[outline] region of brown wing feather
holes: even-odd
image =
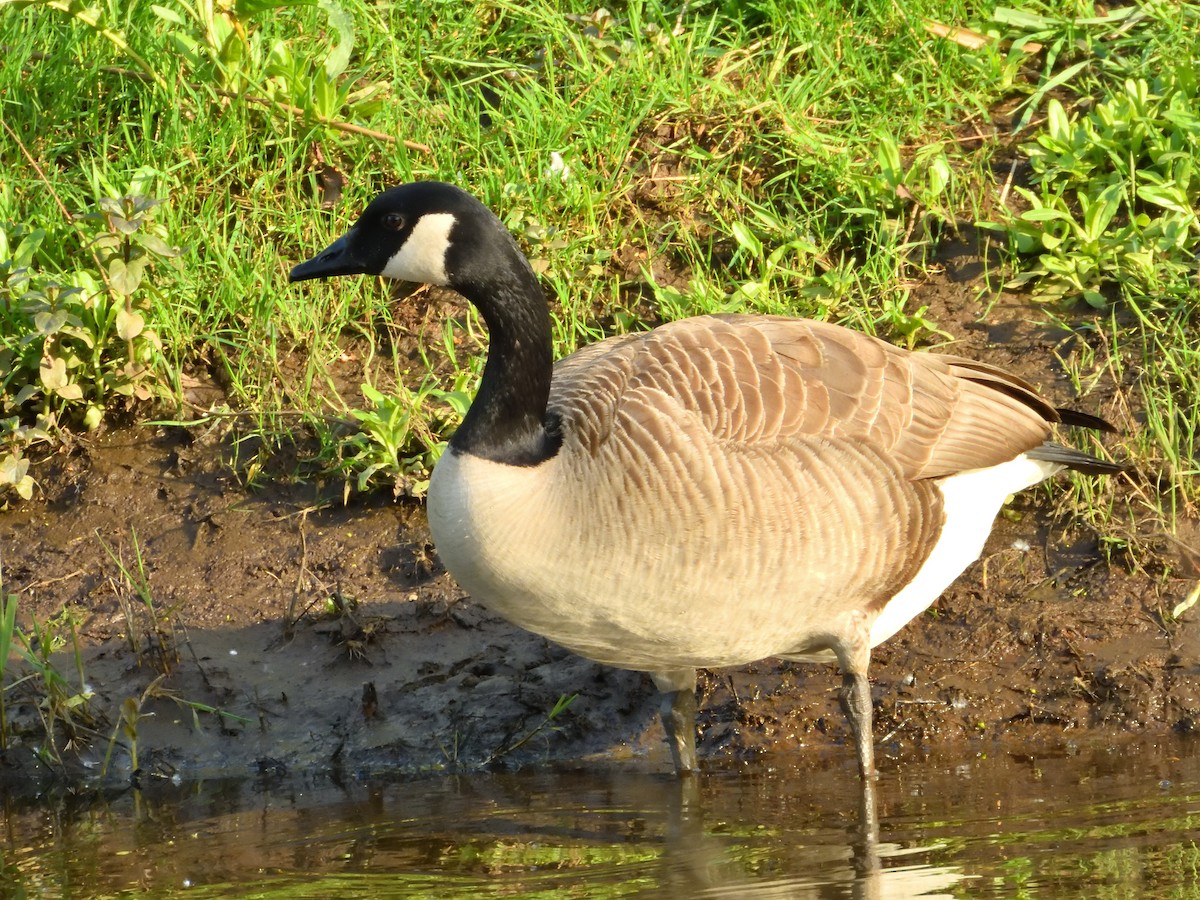
[[[865,442],[893,460],[909,479],[930,478],[998,464],[1044,443],[1059,415],[1028,383],[995,367],[954,356],[904,351],[881,340],[830,324],[780,317],[718,316],[681,320],[643,334],[630,335],[592,345],[561,361],[556,368],[550,407],[564,417],[565,430],[593,451],[606,439],[623,398],[665,399],[696,417],[716,439],[749,445],[800,436],[842,438]]]

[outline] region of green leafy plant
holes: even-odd
[[[1069,84],[1092,68],[1102,64],[1102,55],[1096,52],[1101,40],[1116,30],[1137,7],[1131,6],[1110,11],[1107,15],[1098,15],[1092,0],[1073,0],[1069,3],[1031,3],[1020,8],[996,7],[989,21],[1000,29],[998,35],[1010,41],[1006,85],[1029,91],[1029,96],[1016,111],[1013,131],[1019,131],[1028,125],[1048,94]],[[1040,74],[1033,82],[1019,74],[1034,58],[1040,58]]]
[[[355,130],[335,118],[346,111],[361,119],[375,111],[389,87],[383,80],[356,87],[350,81],[340,83],[355,44],[354,19],[337,0],[170,0],[149,4],[170,47],[174,66],[180,59],[185,65],[178,70],[191,88],[207,91],[215,102],[238,97],[270,108],[289,118],[298,115],[345,130]],[[66,16],[104,38],[135,68],[122,74],[135,76],[175,95],[179,86],[171,83],[151,58],[134,50],[124,30],[116,25],[117,9],[88,5],[82,0],[0,0],[0,7],[32,8]],[[297,52],[298,41],[271,39],[256,22],[282,10],[314,7],[323,11],[337,42],[329,47],[305,41],[303,52]]]
[[[175,257],[179,251],[166,244],[164,229],[152,220],[151,210],[161,202],[135,195],[101,200],[98,211],[81,217],[82,223],[101,223],[104,228],[85,237],[99,268],[50,275],[36,270],[31,262],[46,234],[43,230],[18,227],[11,232],[20,239],[12,254],[4,253],[11,241],[0,235],[0,272],[6,276],[0,284],[0,395],[6,413],[15,413],[22,421],[38,420],[40,433],[50,434],[55,426],[80,424],[90,429],[98,426],[116,398],[124,402],[149,400],[159,392],[154,366],[161,349],[157,334],[146,326],[143,283],[150,263]]]
[[[28,500],[32,498],[35,481],[28,473],[30,461],[23,457],[19,446],[0,455],[0,509],[7,507],[8,495],[15,493],[19,499]],[[4,440],[4,432],[13,427],[14,419],[0,421],[0,441]]]
[[[395,495],[423,496],[428,486],[428,475],[445,445],[435,435],[451,422],[461,420],[471,400],[462,390],[446,391],[426,387],[411,391],[397,384],[395,396],[385,395],[370,384],[363,384],[360,389],[371,407],[349,411],[360,427],[347,437],[332,441],[336,460],[334,467],[347,481],[347,492],[352,481],[358,491],[365,492],[382,483],[390,484]],[[447,406],[439,413],[431,414],[427,407],[430,398],[443,400]]]
[[[3,593],[3,579],[0,571],[0,751],[8,750],[11,742],[8,697],[9,692],[23,686],[32,699],[41,722],[42,734],[39,752],[44,760],[59,761],[60,731],[64,731],[68,742],[78,739],[95,721],[91,705],[94,694],[86,680],[76,614],[67,608],[44,623],[33,621],[29,632],[16,624],[18,595]],[[51,658],[70,643],[72,650],[78,689],[61,673]],[[9,685],[10,665],[18,659],[30,670]]]
[[[907,162],[902,158],[900,146],[891,135],[881,135],[877,141],[875,160],[866,170],[853,177],[848,187],[860,204],[843,209],[841,213],[871,219],[883,217],[888,226],[907,240],[913,228],[910,218],[914,212],[924,211],[940,221],[954,221],[948,205],[948,192],[953,182],[953,171],[943,145],[935,142],[922,147]]]
[[[30,674],[15,684],[29,682],[42,727],[43,738],[39,753],[47,760],[60,761],[59,748],[60,731],[64,732],[68,744],[80,740],[95,723],[95,716],[91,707],[94,694],[85,677],[82,653],[78,635],[78,614],[69,608],[65,608],[56,615],[42,622],[33,619],[29,631],[14,628],[14,635],[19,642],[18,655],[31,670]],[[77,687],[57,668],[53,660],[55,654],[69,645],[72,649],[77,681]],[[15,607],[16,597],[10,597],[8,602]]]
[[[172,0],[171,5],[156,4],[151,7],[167,29],[167,36],[184,63],[189,76],[200,83],[234,93],[241,93],[259,80],[264,58],[261,35],[246,28],[246,3],[217,0]]]
[[[251,722],[248,718],[236,715],[204,703],[185,699],[164,685],[168,673],[160,673],[146,687],[138,697],[128,696],[120,705],[117,719],[108,742],[100,773],[102,778],[108,774],[113,754],[122,737],[129,755],[130,771],[135,780],[139,775],[139,725],[145,714],[144,709],[148,703],[154,700],[168,700],[191,713],[193,728],[198,732],[203,731],[199,714],[204,713],[217,716],[223,722],[227,720],[245,724]]]
[[[1200,116],[1196,112],[1197,94],[1166,76],[1154,87],[1144,80],[1127,80],[1119,93],[1102,101],[1084,115],[1072,120],[1056,98],[1049,101],[1047,129],[1026,147],[1038,189],[1015,188],[1029,206],[1004,225],[1018,252],[1038,254],[1036,263],[1024,269],[1009,284],[1016,287],[1032,283],[1036,297],[1052,301],[1082,297],[1092,306],[1103,308],[1112,297],[1106,287],[1120,285],[1126,296],[1155,305],[1181,298],[1191,290],[1189,280],[1200,245],[1200,227],[1195,210],[1200,201],[1200,177],[1195,173],[1200,156]]]
[[[723,305],[734,310],[744,303],[751,308],[760,308],[777,284],[794,284],[811,277],[815,258],[820,255],[820,250],[810,238],[792,233],[778,218],[762,208],[752,210],[752,215],[747,221],[733,220],[727,225],[737,247],[732,262],[743,266],[748,277],[740,282],[729,298],[732,304],[707,304],[715,307]],[[773,244],[768,251],[764,237]]]
[[[355,43],[353,20],[345,10],[331,0],[321,0],[319,6],[326,12],[331,28],[338,36],[338,41],[323,58],[311,52],[299,53],[293,42],[275,41],[268,55],[265,70],[269,95],[276,103],[303,114],[306,119],[329,124],[337,117],[345,115],[355,119],[366,118],[379,109],[389,89],[386,83],[377,81],[361,84],[352,79],[343,78]]]
[[[514,752],[527,744],[536,737],[546,731],[557,732],[561,730],[561,726],[556,724],[556,720],[566,712],[577,698],[579,694],[560,695],[552,707],[541,721],[523,735],[517,737],[506,745],[496,750],[487,757],[481,765],[485,767]]]
[[[168,37],[187,64],[190,79],[221,97],[241,97],[271,106],[278,112],[328,124],[347,111],[356,119],[371,115],[388,89],[383,81],[356,87],[352,80],[342,79],[355,44],[354,18],[336,0],[216,0],[171,0],[172,5],[153,5],[153,10],[168,29]],[[338,37],[332,46],[270,38],[254,22],[269,13],[314,6],[325,12],[330,32]]]
[[[926,316],[929,306],[921,306],[914,312],[908,312],[906,308],[909,297],[906,291],[884,299],[881,316],[875,321],[884,334],[888,334],[894,339],[902,340],[909,349],[913,349],[917,343],[936,335],[952,341],[953,336],[939,327]]]

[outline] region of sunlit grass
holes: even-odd
[[[214,22],[212,43],[182,4],[113,4],[92,24],[36,1],[0,4],[2,151],[9,164],[0,187],[0,226],[26,225],[47,231],[31,265],[48,274],[70,274],[94,268],[81,226],[64,214],[94,209],[101,196],[139,179],[164,203],[155,213],[182,257],[149,272],[143,314],[161,342],[158,372],[179,399],[189,378],[213,379],[225,392],[238,435],[257,434],[245,473],[259,472],[273,445],[310,440],[316,464],[357,483],[346,459],[400,459],[402,481],[420,486],[413,462],[430,458],[456,418],[433,390],[470,391],[478,371],[479,325],[472,317],[424,335],[424,356],[392,358],[391,339],[406,336],[386,288],[369,280],[290,288],[285,272],[338,235],[379,188],[416,177],[457,181],[495,208],[535,261],[556,311],[559,355],[606,334],[706,311],[738,310],[824,317],[914,345],[943,339],[911,293],[941,241],[977,219],[997,219],[996,155],[1013,153],[992,124],[997,103],[1033,98],[1015,111],[1039,134],[1049,84],[1096,99],[1129,72],[1156,70],[1163,59],[1186,81],[1197,19],[1195,4],[1154,4],[1142,20],[1105,23],[1090,3],[1057,5],[875,0],[849,6],[829,0],[748,0],[693,4],[633,3],[608,16],[589,4],[445,4],[343,2],[344,22],[318,7],[287,5],[240,19],[241,55],[227,53],[232,18]],[[1196,404],[1192,314],[1150,315],[1113,331],[1112,375],[1140,367],[1128,404],[1146,417],[1120,445],[1141,467],[1165,472],[1165,484],[1142,486],[1161,523],[1194,509]],[[429,420],[404,447],[342,445],[377,405],[365,401],[361,383],[395,394]],[[930,23],[973,28],[981,43],[938,38]],[[15,384],[4,383],[8,417],[32,417]],[[9,428],[0,454],[32,452],[27,438]],[[187,419],[214,413],[181,404],[168,417]]]

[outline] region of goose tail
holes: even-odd
[[[1127,467],[1119,463],[1109,461],[1075,449],[1047,441],[1039,447],[1027,452],[1026,456],[1032,459],[1056,463],[1073,470],[1086,474],[1100,475],[1113,474],[1125,471]]]

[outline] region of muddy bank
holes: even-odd
[[[143,772],[190,775],[341,770],[420,771],[523,764],[601,754],[639,757],[638,766],[666,768],[652,687],[642,675],[596,666],[502,622],[467,599],[436,563],[419,505],[378,500],[348,508],[323,501],[312,487],[279,485],[247,493],[216,465],[192,466],[178,435],[143,429],[81,444],[42,475],[46,498],[0,517],[6,590],[18,594],[22,624],[70,609],[76,613],[93,717],[61,752],[68,773],[96,774],[116,732],[110,771],[127,777],[134,748]],[[1017,499],[991,539],[986,555],[936,606],[876,652],[872,669],[883,766],[889,752],[951,741],[1023,743],[1085,740],[1087,735],[1193,729],[1200,712],[1200,643],[1193,623],[1169,623],[1165,615],[1187,585],[1135,577],[1101,564],[1093,539],[1049,525],[1036,495]],[[708,757],[808,746],[821,752],[847,753],[832,669],[769,662],[706,675],[701,706],[700,749]],[[9,692],[16,732],[4,761],[9,776],[58,769],[34,759],[45,732],[29,682]],[[118,722],[127,700],[142,701],[132,731]],[[55,658],[60,672],[73,681],[74,661],[66,651]],[[578,694],[566,711],[546,721],[560,697]],[[153,599],[153,619],[138,591]]]
[[[182,434],[135,430],[80,444],[43,477],[47,498],[0,519],[6,589],[19,595],[21,624],[74,610],[84,642],[84,668],[97,718],[63,757],[69,768],[95,769],[103,758],[123,701],[145,697],[134,735],[120,730],[116,768],[128,770],[135,737],[139,766],[148,772],[200,774],[366,766],[414,770],[473,767],[498,759],[525,760],[601,751],[612,740],[628,740],[651,721],[651,692],[640,676],[597,667],[502,622],[466,599],[435,562],[420,505],[382,500],[348,507],[321,497],[314,487],[277,485],[252,493],[239,488],[212,448],[186,447]],[[28,702],[14,709],[19,743],[5,761],[24,769],[45,731],[35,709]],[[560,696],[577,693],[569,714],[545,723]],[[58,669],[75,685],[75,661],[66,652],[55,657]],[[222,711],[193,713],[197,703]],[[153,599],[152,617],[141,592]]]

